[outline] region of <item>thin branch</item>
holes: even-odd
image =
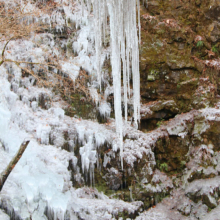
[[[7,167],[0,175],[0,193],[8,177],[13,169],[20,159],[27,147],[30,141],[28,140],[29,141],[24,141],[21,145],[17,153],[11,161]]]
[[[2,60],[0,62],[0,67],[4,62],[4,56],[5,50],[10,41],[14,38],[12,36],[6,43],[4,46],[2,53]]]
[[[4,57],[4,53],[6,48],[8,44],[12,39],[13,37],[9,39],[6,43],[3,49],[2,54],[2,59]]]
[[[34,64],[38,65],[42,65],[54,68],[55,67],[59,65],[52,63],[40,63],[34,62],[20,61],[13,60],[9,59],[5,59],[5,62],[12,62],[20,65],[20,64],[24,63],[25,64],[33,64],[34,66]]]

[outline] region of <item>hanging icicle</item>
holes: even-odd
[[[123,77],[124,99],[125,119],[127,122],[127,107],[128,95],[130,98],[130,86],[129,82],[132,75],[133,87],[133,97],[134,119],[134,123],[137,129],[140,118],[140,87],[139,64],[139,58],[140,29],[140,5],[139,0],[86,0],[85,2],[89,11],[92,8],[94,16],[95,38],[96,59],[98,80],[101,87],[101,50],[105,37],[105,32],[108,18],[110,21],[110,37],[112,74],[113,78],[115,118],[116,124],[116,131],[120,139],[120,149],[121,161],[123,161],[123,126],[122,109],[121,105],[122,101],[121,86],[121,69],[123,66]],[[138,12],[138,25],[139,31],[137,29],[137,10]],[[122,61],[122,67],[120,66]]]

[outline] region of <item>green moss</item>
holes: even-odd
[[[67,101],[69,101],[71,105],[70,107],[65,109],[65,114],[72,117],[75,115],[76,115],[85,119],[92,119],[96,118],[97,114],[96,109],[94,109],[94,104],[93,104],[89,101],[82,95],[78,93],[74,93],[76,94],[72,94],[70,97],[66,97],[67,99]]]
[[[162,35],[166,32],[164,31],[166,30],[160,29],[159,30],[158,29],[156,33],[160,35]]]
[[[212,52],[216,53],[220,53],[219,52],[217,48],[215,44],[212,48]]]
[[[163,124],[164,120],[165,119],[162,119],[156,123],[157,127],[159,127]]]
[[[198,41],[196,45],[199,49],[200,48],[203,47],[204,43],[203,41]]]
[[[103,192],[105,195],[110,196],[114,193],[116,192],[114,190],[110,190],[106,183],[106,182],[103,178],[104,174],[101,172],[96,168],[95,171],[95,187],[99,192]]]
[[[160,163],[159,169],[162,171],[168,171],[168,164],[166,163],[162,163],[161,165]]]
[[[68,42],[66,46],[68,49],[72,49],[72,42]]]
[[[180,163],[180,167],[181,169],[185,168],[186,164],[186,161],[181,161]]]

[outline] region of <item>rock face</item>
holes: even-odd
[[[142,33],[142,44],[140,50],[141,64],[141,94],[142,98],[141,119],[141,130],[146,133],[134,131],[129,126],[126,130],[124,140],[124,166],[122,170],[118,153],[113,151],[108,145],[99,149],[100,159],[106,165],[100,169],[95,170],[95,177],[98,181],[97,188],[112,196],[128,201],[142,201],[145,210],[155,205],[157,207],[141,214],[137,219],[147,219],[154,215],[159,219],[203,219],[207,216],[216,216],[220,197],[219,186],[220,161],[219,156],[219,77],[220,63],[219,54],[220,50],[219,21],[218,13],[220,6],[217,1],[196,1],[192,2],[188,0],[176,1],[148,0],[141,11]],[[206,213],[213,209],[210,214]]]
[[[214,220],[219,208],[219,188],[218,184],[219,172],[219,134],[218,107],[219,100],[220,46],[219,42],[220,38],[219,31],[220,19],[219,15],[220,5],[218,1],[205,1],[201,0],[195,1],[183,0],[179,1],[173,0],[168,1],[156,0],[145,1],[145,8],[142,8],[141,18],[142,24],[142,43],[140,56],[141,64],[141,88],[142,104],[141,114],[142,122],[141,131],[152,133],[156,132],[160,133],[152,147],[155,157],[155,165],[151,176],[146,183],[152,186],[144,189],[150,192],[158,192],[152,196],[156,205],[156,195],[164,196],[156,190],[152,190],[156,173],[160,170],[168,175],[172,182],[165,192],[171,196],[160,203],[155,208],[141,214],[137,219],[151,219],[150,217],[157,216],[156,219],[208,219],[211,215]],[[214,210],[207,214],[212,209]]]
[[[219,28],[220,23],[218,15],[219,6],[219,2],[213,1],[192,1],[187,0],[181,1],[153,1],[149,0],[147,3],[147,10],[142,9],[142,33],[141,62],[141,87],[142,101],[169,100],[173,100],[180,112],[186,112],[192,109],[197,109],[209,106],[216,102],[215,95],[218,94],[218,74],[212,72],[214,68],[209,65],[204,66],[203,63],[207,60],[218,58],[219,54]]]
[[[60,161],[66,161],[68,179],[64,181],[68,186],[66,190],[72,187],[73,198],[92,199],[92,205],[88,211],[83,202],[84,208],[76,212],[78,219],[99,219],[103,217],[102,203],[105,203],[106,219],[119,218],[168,220],[173,219],[219,219],[220,201],[220,78],[220,32],[219,1],[209,0],[147,0],[141,9],[142,37],[142,43],[140,48],[141,86],[141,95],[142,101],[140,130],[133,129],[132,122],[124,125],[123,153],[121,156],[117,147],[118,143],[114,120],[109,117],[111,110],[109,106],[103,115],[99,110],[102,106],[96,106],[97,85],[92,87],[96,92],[93,98],[87,86],[91,81],[90,77],[82,66],[76,79],[79,86],[75,88],[73,82],[64,74],[60,91],[51,91],[51,95],[41,92],[33,99],[32,90],[20,88],[19,84],[11,86],[12,91],[18,95],[20,102],[29,106],[34,113],[30,121],[34,123],[38,118],[37,114],[44,114],[45,122],[44,126],[39,123],[38,127],[32,131],[37,144],[59,149]],[[77,30],[73,29],[74,36],[70,37],[67,26],[62,33],[52,33],[56,38],[56,43],[66,52],[66,56],[75,55],[72,47],[77,37]],[[8,212],[14,212],[13,216],[20,215],[14,206],[9,209],[10,201],[6,192],[1,198],[0,207]],[[111,80],[108,75],[104,82],[110,86],[108,101],[112,104]],[[111,71],[107,60],[103,67],[107,72]],[[58,108],[54,108],[54,100],[60,106],[61,101],[66,103]],[[48,211],[47,218],[51,219],[56,218]],[[61,47],[62,39],[66,39],[64,48]],[[4,212],[0,212],[0,216],[8,219]],[[52,116],[56,123],[46,119]],[[26,123],[20,120],[20,124],[25,127]],[[96,212],[100,213],[98,218],[94,217]],[[21,82],[25,81],[26,76],[22,76]],[[62,158],[61,149],[64,155],[68,160]],[[85,187],[93,185],[96,189]],[[76,26],[67,21],[69,26]],[[75,209],[72,205],[68,210]],[[116,212],[113,207],[119,207]],[[98,206],[95,202],[100,199]],[[106,200],[107,196],[113,200]],[[59,97],[52,95],[58,93]]]

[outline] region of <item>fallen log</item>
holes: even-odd
[[[28,140],[29,141],[24,141],[21,145],[17,153],[13,158],[6,168],[0,175],[0,193],[8,177],[15,166],[20,159],[27,147],[30,141]]]

